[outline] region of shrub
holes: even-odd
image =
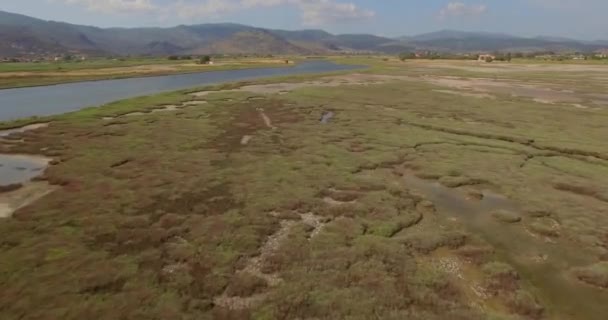
[[[604,261],[587,267],[575,269],[574,274],[579,280],[591,285],[603,288],[608,288],[608,262]]]

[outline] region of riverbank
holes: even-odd
[[[197,64],[195,60],[185,60],[178,61],[155,59],[137,59],[133,61],[113,60],[75,62],[53,63],[49,62],[39,63],[6,63],[0,64],[0,89],[20,88],[42,86],[89,81],[93,81],[169,75],[244,69],[293,66],[297,62],[293,59],[262,58],[248,59],[220,59],[212,64]]]
[[[369,65],[369,69],[322,75],[303,75],[216,85],[118,101],[104,106],[51,117],[35,126],[14,130],[0,141],[1,154],[37,154],[54,160],[38,179],[54,187],[53,192],[14,212],[13,217],[1,220],[0,277],[3,312],[8,318],[77,319],[84,317],[132,318],[263,319],[291,318],[524,319],[601,319],[608,312],[606,284],[608,197],[601,186],[608,185],[608,161],[605,125],[608,109],[602,99],[586,99],[607,90],[602,70],[582,75],[556,71],[538,73],[530,66],[533,83],[524,82],[520,71],[501,72],[498,79],[480,70],[446,62],[410,63],[358,57],[346,60]]]

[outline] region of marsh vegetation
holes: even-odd
[[[329,76],[302,76],[204,88],[133,99],[46,119],[50,125],[32,130],[15,130],[1,140],[3,154],[38,154],[54,160],[38,179],[53,187],[53,192],[16,211],[11,218],[0,220],[0,311],[5,319],[555,319],[603,319],[608,312],[607,270],[608,252],[608,148],[607,133],[608,103],[591,97],[608,89],[608,70],[605,66],[570,74],[542,67],[482,66],[461,62],[411,62],[359,58],[346,61],[369,64],[369,71]],[[512,86],[528,86],[530,81],[544,95],[559,91],[551,102],[534,100],[535,91],[510,91]],[[489,84],[471,87],[450,85],[455,80]],[[589,108],[574,107],[572,97]],[[571,92],[562,100],[563,90]]]

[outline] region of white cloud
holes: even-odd
[[[283,6],[295,7],[300,13],[303,25],[315,26],[368,19],[375,17],[375,12],[361,8],[355,4],[338,0],[179,0],[166,4],[157,3],[156,0],[53,0],[70,4],[83,6],[92,11],[107,13],[120,13],[131,12],[152,13],[164,17],[176,16],[184,19],[191,20],[197,18],[217,18],[231,13],[258,8],[269,8]]]
[[[338,3],[327,0],[313,1],[306,1],[301,0],[296,1],[301,11],[302,17],[302,21],[305,25],[309,25],[313,26],[344,22],[368,19],[375,17],[375,12],[357,7],[357,6],[351,3]]]
[[[482,4],[478,5],[468,5],[464,3],[460,2],[450,2],[445,7],[440,10],[439,15],[439,19],[446,19],[452,17],[461,17],[465,16],[467,17],[474,16],[478,16],[483,14],[487,12],[487,6]]]
[[[73,4],[85,6],[88,10],[105,13],[130,12],[151,12],[156,10],[159,8],[149,0],[63,0],[64,3],[69,4]]]

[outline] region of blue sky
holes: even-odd
[[[319,28],[338,33],[371,33],[388,36],[411,35],[443,29],[451,29],[496,32],[527,36],[541,35],[570,37],[590,40],[595,39],[608,39],[608,0],[384,0],[0,0],[0,10],[25,14],[44,19],[106,27],[111,26],[171,26],[175,25],[216,22],[233,22],[269,28],[299,29],[308,28]]]

